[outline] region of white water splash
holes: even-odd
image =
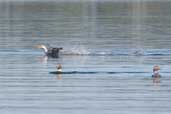
[[[62,51],[60,52],[64,55],[89,55],[90,53],[84,46],[78,45],[80,46],[75,46],[71,48],[67,49],[65,49]]]

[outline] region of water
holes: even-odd
[[[171,16],[170,11],[171,2],[145,2],[145,0],[140,0],[137,2],[132,1],[126,2],[80,2],[30,2],[26,1],[14,2],[8,0],[0,3],[0,88],[0,111],[4,114],[54,114],[58,113],[67,114],[85,114],[89,113],[94,114],[107,114],[149,114],[153,113],[160,114],[171,114],[171,91],[170,87],[171,85],[171,65],[171,44],[170,35],[171,24],[170,20]],[[60,54],[60,58],[47,58],[41,50],[33,48],[34,45],[42,43],[53,46],[65,48]],[[158,63],[161,67],[162,79],[151,79],[152,67]],[[60,63],[63,67],[63,71],[68,72],[74,71],[87,73],[68,74],[68,73],[60,75],[50,74],[50,72],[56,71],[56,65]]]

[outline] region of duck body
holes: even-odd
[[[62,65],[60,64],[56,66],[57,70],[57,74],[61,74],[62,72]]]
[[[161,75],[159,74],[153,74],[152,77],[155,78],[161,78]]]
[[[153,73],[152,77],[155,78],[160,78],[161,77],[160,72],[160,67],[157,65],[156,64],[153,68]]]
[[[50,48],[50,50],[49,48],[47,52],[45,52],[46,55],[54,58],[58,58],[59,57],[59,53],[61,49],[62,51],[62,48]]]

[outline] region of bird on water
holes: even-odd
[[[46,55],[54,58],[58,58],[59,56],[59,51],[63,49],[63,48],[60,47],[60,48],[53,47],[53,48],[48,47],[42,44],[38,45],[37,45],[34,47],[41,49],[43,49],[45,54]]]
[[[161,77],[160,72],[160,67],[157,65],[156,64],[153,68],[153,73],[152,77]]]
[[[62,73],[62,66],[63,65],[59,64],[55,67],[57,68],[57,73]]]

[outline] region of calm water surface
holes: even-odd
[[[171,23],[171,17],[170,10],[171,2],[93,2],[25,2],[27,1],[15,2],[5,1],[0,3],[0,88],[0,111],[4,114],[88,114],[149,114],[153,113],[158,114],[171,114],[171,64],[171,41],[170,37]],[[46,58],[41,50],[33,48],[34,45],[42,43],[53,46],[59,46],[64,48],[59,58]],[[63,67],[63,71],[98,72],[94,74],[67,74],[57,75],[48,73],[56,70],[55,66],[60,63]],[[161,67],[162,79],[151,79],[152,67],[158,63]]]

